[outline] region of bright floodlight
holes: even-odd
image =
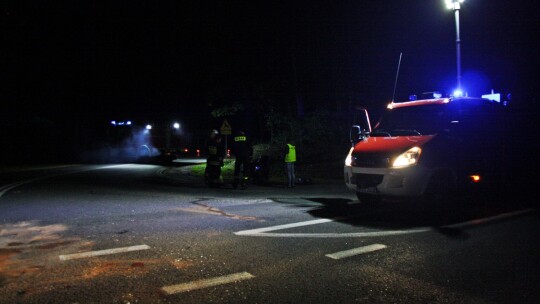
[[[464,0],[445,0],[446,5],[448,9],[460,10],[460,4],[464,2]]]
[[[462,90],[458,89],[454,91],[453,96],[455,97],[459,97],[463,96],[463,94]]]
[[[173,126],[174,129],[179,129],[180,128],[180,124],[178,123],[174,123]]]
[[[149,124],[147,125],[146,126],[146,130],[151,130],[152,128],[153,127]]]

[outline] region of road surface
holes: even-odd
[[[290,190],[283,185],[251,186],[246,190],[208,188],[186,168],[141,164],[81,165],[4,169],[0,174],[0,303],[510,303],[537,303],[540,299],[540,220],[532,198],[464,197],[443,214],[412,202],[385,202],[376,208],[363,208],[342,183],[303,185]]]

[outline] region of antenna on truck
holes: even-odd
[[[393,92],[392,98],[392,102],[394,102],[395,95],[397,84],[399,73],[400,67],[402,56],[402,52],[400,52],[400,54],[398,64],[395,80]]]

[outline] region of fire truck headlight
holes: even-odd
[[[351,166],[352,164],[352,152],[354,149],[355,148],[351,148],[345,160],[345,166]]]
[[[412,166],[412,165],[416,165],[420,156],[421,152],[421,148],[417,147],[413,147],[397,157],[394,161],[392,167],[396,168]]]

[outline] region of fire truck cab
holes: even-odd
[[[356,125],[351,128],[351,138],[353,145],[346,158],[344,169],[344,177],[347,187],[355,192],[361,202],[372,202],[385,197],[403,198],[444,196],[451,191],[503,183],[509,178],[511,163],[507,109],[503,104],[485,98],[453,97],[390,103],[374,128]],[[366,120],[369,124],[366,110]]]

